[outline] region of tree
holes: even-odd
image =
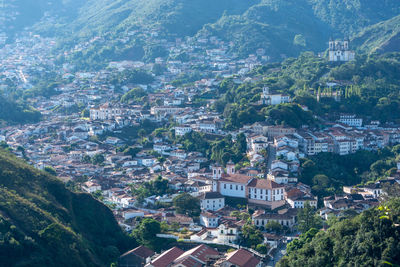
[[[103,163],[105,159],[103,155],[101,154],[95,154],[92,158],[91,160],[93,165],[99,165]]]
[[[249,224],[246,223],[242,228],[242,234],[241,232],[242,240],[245,246],[253,248],[256,248],[256,246],[264,241],[264,237],[259,229],[257,229],[255,225]]]
[[[326,231],[319,231],[312,229],[300,236],[300,238],[289,243],[287,247],[287,254],[278,264],[279,267],[302,266],[397,266],[400,261],[400,239],[398,221],[400,213],[400,198],[396,197],[391,199],[378,207],[364,211],[353,218],[343,219],[333,223],[331,227]]]
[[[304,208],[299,210],[298,215],[298,230],[304,233],[311,229],[311,228],[315,228],[319,229],[322,225],[322,220],[315,212],[315,208],[311,207],[308,201],[304,204]]]
[[[85,163],[90,163],[91,161],[91,157],[88,155],[84,155],[82,159],[82,162]]]
[[[271,221],[273,220],[269,221],[265,226],[265,229],[272,232],[279,233],[283,231],[283,227],[279,222],[275,221]]]
[[[195,216],[199,216],[200,212],[200,203],[199,199],[196,198],[187,193],[184,193],[177,196],[173,199],[173,204],[176,209],[176,212],[181,214],[185,214],[192,217]]]
[[[154,248],[159,240],[158,239],[156,235],[160,233],[161,233],[161,226],[159,222],[151,218],[144,218],[140,223],[138,227],[134,230],[133,230],[132,234],[140,244],[153,248]]]
[[[57,176],[57,173],[55,169],[49,166],[46,166],[44,169],[44,171],[54,176]]]
[[[256,247],[256,251],[257,251],[262,254],[264,254],[264,255],[268,253],[268,251],[269,247],[265,244],[258,244]]]

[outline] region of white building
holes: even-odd
[[[295,196],[297,197],[288,197],[287,200],[288,204],[293,208],[304,208],[306,202],[308,202],[309,203],[311,207],[317,208],[317,198],[315,197],[305,196],[299,197]]]
[[[272,210],[285,204],[284,197],[285,190],[283,185],[279,185],[279,184],[273,181],[265,179],[254,179],[249,183],[248,188],[248,202],[254,204],[266,206],[270,206]]]
[[[344,124],[348,125],[352,127],[361,127],[362,125],[363,119],[361,118],[356,118],[356,115],[341,115],[339,121],[340,122]]]
[[[203,225],[204,227],[211,228],[217,228],[218,226],[218,220],[219,220],[218,216],[215,215],[209,212],[202,212],[200,215],[200,225]]]
[[[290,101],[290,96],[285,94],[271,94],[269,91],[269,87],[264,87],[261,101],[262,101],[262,104],[271,105],[276,105],[284,103],[289,103]]]
[[[182,126],[177,126],[173,129],[175,129],[175,135],[178,136],[182,136],[186,134],[187,133],[188,133],[192,132],[192,128],[188,125],[180,125]]]
[[[343,62],[354,60],[355,56],[355,52],[350,50],[349,47],[349,40],[350,39],[346,38],[342,41],[338,41],[340,40],[333,41],[332,38],[329,42],[329,61],[332,62],[336,62],[345,61]]]
[[[101,190],[101,186],[100,185],[96,183],[91,181],[88,181],[84,183],[83,182],[82,189],[85,191],[89,193],[93,193],[97,191]]]
[[[269,206],[273,209],[285,204],[284,197],[284,187],[270,180],[263,179],[259,179],[246,175],[235,173],[234,164],[230,162],[227,165],[227,173],[224,173],[222,166],[213,166],[212,171],[213,178],[212,185],[213,192],[218,192],[224,196],[242,198],[247,198],[249,202],[260,205]]]
[[[215,211],[224,207],[225,205],[225,198],[218,192],[206,192],[200,196],[200,206],[202,210],[208,210]]]

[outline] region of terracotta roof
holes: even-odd
[[[238,174],[223,174],[221,179],[219,180],[221,181],[235,183],[244,184],[248,184],[249,181],[253,178],[246,175]]]
[[[181,255],[176,259],[176,263],[177,262],[187,257],[191,256],[195,258],[201,262],[203,264],[205,264],[210,256],[217,256],[220,254],[216,250],[211,248],[206,245],[202,244],[192,249],[187,251]]]
[[[224,198],[224,196],[223,196],[218,192],[206,192],[200,196],[200,199],[213,199]]]
[[[154,255],[154,251],[148,248],[143,246],[140,246],[127,252],[120,256],[123,257],[130,254],[135,254],[135,255],[144,259],[145,259]]]
[[[284,186],[278,184],[275,182],[268,179],[253,179],[248,185],[248,187],[253,187],[266,189],[281,188]]]
[[[218,216],[212,213],[207,211],[203,211],[202,213],[201,211],[201,216],[209,218],[218,218]]]
[[[185,252],[177,247],[174,247],[164,252],[153,261],[152,261],[151,265],[155,267],[166,267],[169,265],[176,259]]]
[[[228,254],[227,257],[227,261],[240,267],[253,267],[257,266],[260,262],[253,254],[248,251],[243,249],[240,249],[235,251]]]

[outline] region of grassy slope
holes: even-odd
[[[78,194],[68,191],[59,180],[35,169],[6,152],[0,150],[0,262],[7,266],[105,266],[119,254],[119,250],[124,251],[132,241],[128,240],[119,227],[110,210],[87,194]]]
[[[400,52],[400,15],[391,19],[376,24],[365,29],[354,37],[353,41],[355,45],[360,47],[360,50],[367,52],[378,52],[382,53],[387,52]]]

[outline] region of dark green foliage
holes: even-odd
[[[355,153],[343,156],[331,153],[322,153],[303,160],[301,164],[302,170],[300,177],[300,181],[311,186],[313,191],[317,196],[322,197],[336,193],[339,193],[344,185],[351,185],[363,183],[370,181],[374,181],[378,178],[390,175],[389,170],[396,165],[395,154],[387,149],[376,151],[366,151],[362,150]]]
[[[299,240],[292,241],[288,246],[287,250],[288,254],[280,260],[277,266],[281,267],[288,266],[397,266],[400,262],[400,230],[399,226],[400,206],[400,199],[396,198],[391,200],[383,206],[365,211],[361,214],[353,218],[334,223],[327,231],[321,231],[316,234],[315,228],[302,235]]]
[[[159,238],[155,235],[161,233],[161,229],[160,224],[159,222],[151,218],[144,218],[140,223],[135,229],[133,232],[133,235],[139,243],[146,246],[147,247],[154,248],[157,246],[157,242],[160,242]]]
[[[183,136],[176,139],[176,142],[182,144],[187,151],[197,151],[202,153],[213,160],[225,165],[231,159],[235,164],[244,159],[244,154],[246,151],[247,146],[246,139],[244,133],[238,134],[236,142],[232,142],[232,136],[228,135],[223,138],[210,137],[203,133],[199,133],[195,131],[188,133]]]
[[[136,199],[140,202],[144,200],[144,198],[154,195],[162,196],[170,191],[168,187],[168,180],[164,179],[160,176],[157,177],[157,178],[149,182],[145,182],[143,183],[138,187],[136,187],[132,186],[132,194],[138,198]]]
[[[49,166],[47,166],[44,168],[44,172],[45,171],[51,175],[56,176],[57,176],[56,170],[53,168]]]
[[[4,151],[0,151],[0,261],[3,266],[105,266],[116,260],[118,253],[126,250],[135,245],[134,241],[125,236],[115,220],[110,210],[87,194],[78,194],[68,191],[60,181],[46,173],[36,170]]]
[[[95,154],[91,159],[92,164],[97,165],[99,165],[103,163],[105,159],[103,155],[101,154]]]
[[[132,70],[125,70],[119,73],[110,79],[110,83],[115,86],[120,87],[124,85],[131,84],[147,84],[151,83],[154,79],[152,75],[142,70],[136,69]],[[137,97],[145,95],[145,93],[139,89],[139,92],[137,89],[133,89],[135,91],[131,92],[131,95]]]
[[[267,119],[271,123],[277,125],[284,125],[297,128],[301,127],[303,125],[313,125],[315,120],[314,119],[311,112],[305,111],[297,104],[279,104],[281,105],[271,106],[264,109]]]
[[[297,215],[298,223],[298,230],[304,233],[305,232],[309,231],[310,229],[314,228],[318,229],[322,227],[322,221],[321,217],[317,214],[316,215],[316,210],[315,208],[310,206],[310,205],[307,201],[304,206],[304,208],[300,209]]]
[[[4,121],[9,124],[24,123],[38,122],[41,118],[41,113],[24,103],[17,103],[9,101],[1,96],[0,97],[0,121]]]
[[[259,253],[264,254],[264,255],[268,253],[268,251],[269,247],[265,244],[258,244],[256,247],[256,249]]]
[[[241,245],[255,249],[258,245],[262,243],[264,239],[264,237],[261,232],[255,225],[251,224],[246,224],[242,227],[241,240]]]
[[[176,212],[181,214],[185,214],[189,216],[199,216],[200,214],[200,204],[199,199],[194,197],[189,194],[185,193],[184,193],[177,196],[173,199],[173,204],[176,209]]]
[[[146,95],[146,92],[141,88],[136,88],[132,89],[126,93],[121,97],[121,102],[124,103],[143,103],[142,98],[142,97]]]

